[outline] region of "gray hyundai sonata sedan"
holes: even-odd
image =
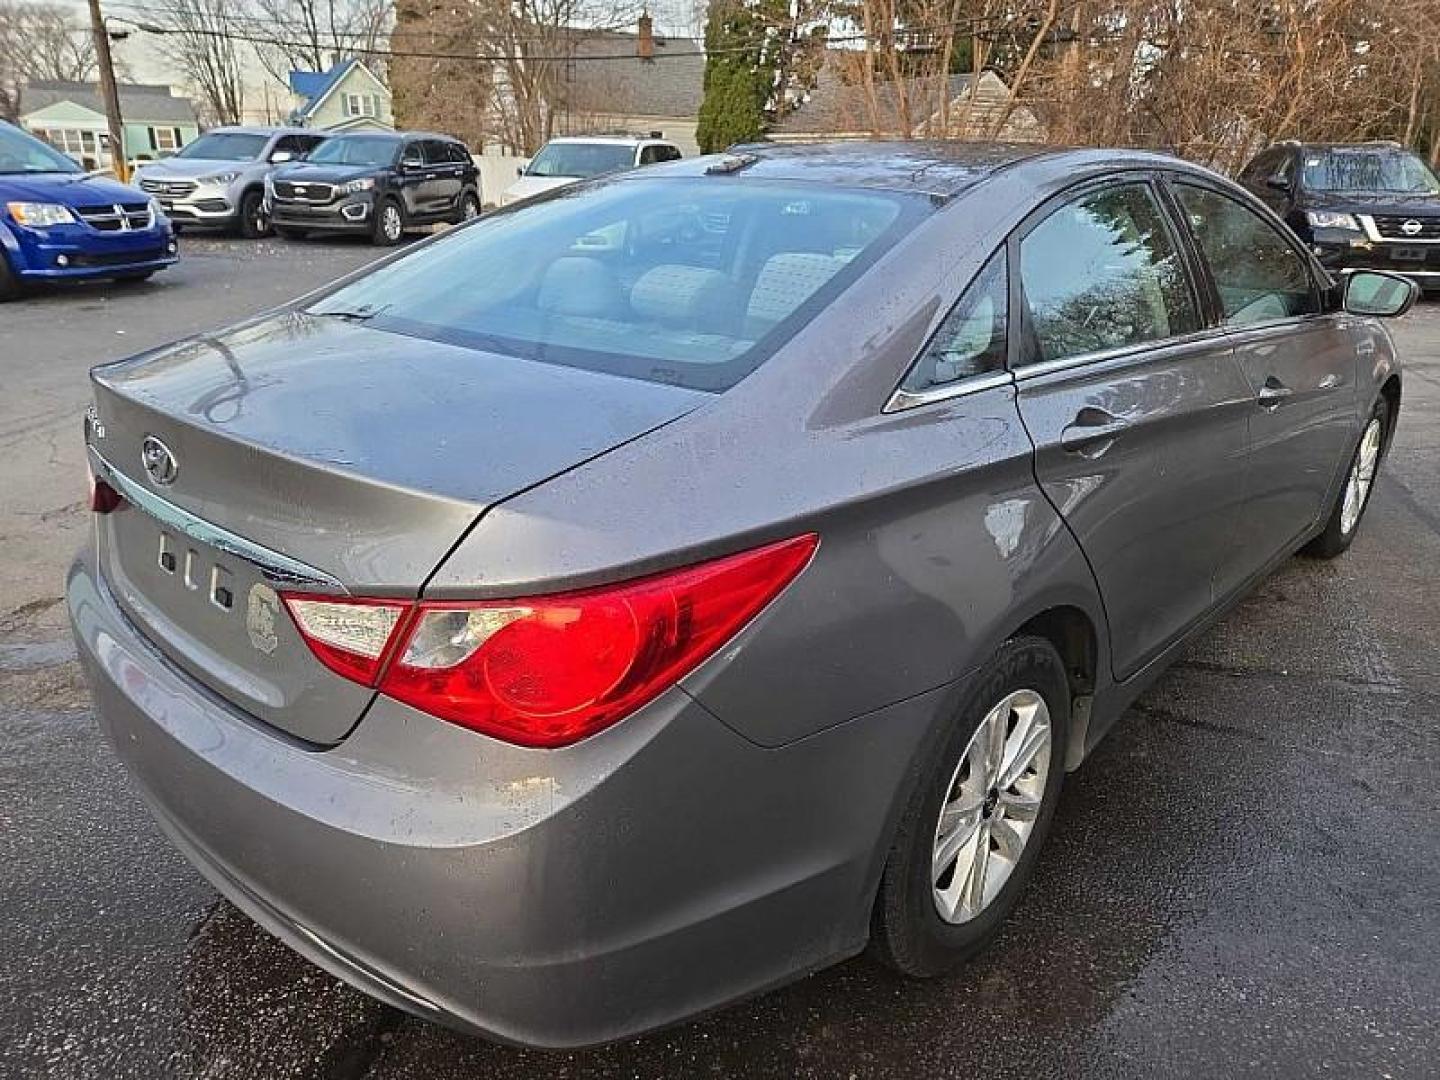
[[[1399,415],[1400,367],[1376,316],[1401,314],[1414,298],[1410,282],[1367,272],[1335,282],[1259,202],[1217,175],[1161,155],[989,146],[852,144],[735,150],[567,188],[452,231],[256,320],[96,369],[87,425],[95,532],[68,579],[68,607],[105,731],[172,842],[238,907],[314,962],[387,1003],[502,1040],[553,1048],[603,1042],[673,1022],[873,948],[905,974],[935,976],[971,956],[993,936],[1031,876],[1063,783],[1124,709],[1205,626],[1296,550],[1336,557],[1354,538]]]

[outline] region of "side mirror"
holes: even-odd
[[[516,166],[516,177],[524,177],[525,173],[525,166]]]
[[[295,160],[293,152],[281,150],[273,153],[270,157],[270,163],[278,165]]]
[[[1344,307],[1348,313],[1365,316],[1392,317],[1403,315],[1414,303],[1419,292],[1418,286],[1412,281],[1399,275],[1377,271],[1355,271],[1346,276],[1345,284]]]
[[[402,159],[400,162],[400,171],[404,173],[412,173],[420,171],[424,167],[422,161],[414,159]]]
[[[1290,190],[1290,182],[1284,174],[1276,173],[1267,177],[1265,181],[1266,186],[1272,189],[1280,191],[1288,194]]]

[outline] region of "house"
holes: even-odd
[[[31,81],[21,88],[20,125],[62,151],[89,170],[113,167],[105,107],[97,84],[59,81]],[[194,104],[165,85],[121,83],[118,87],[126,159],[130,161],[151,160],[171,154],[199,135],[199,124]]]
[[[769,128],[768,137],[775,141],[920,137],[987,140],[1011,96],[1008,87],[994,72],[982,72],[977,83],[965,74],[923,78],[887,79],[877,72],[867,83],[862,66],[865,56],[863,52],[841,53],[834,51],[822,67],[809,94]],[[1042,141],[1045,132],[1034,112],[1026,105],[1016,105],[995,137],[1005,141]]]
[[[391,94],[387,86],[359,59],[352,58],[338,63],[323,72],[292,71],[289,76],[289,85],[296,102],[289,119],[292,124],[337,132],[363,130],[393,130],[394,122]]]
[[[605,132],[662,133],[688,156],[699,153],[695,132],[703,91],[705,60],[702,43],[692,39],[654,35],[651,17],[641,14],[635,33],[604,31],[580,31],[573,37],[573,60],[566,63],[560,87],[552,106],[556,134],[576,135]]]

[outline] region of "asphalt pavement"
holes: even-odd
[[[1400,428],[1361,535],[1348,555],[1332,563],[1293,559],[1202,641],[1134,707],[1067,786],[1040,870],[997,945],[965,969],[939,982],[909,983],[863,957],[693,1023],[596,1052],[554,1054],[516,1051],[445,1030],[381,1006],[309,965],[223,902],[159,835],[96,728],[62,620],[62,573],[87,528],[80,431],[88,366],[242,317],[319,285],[377,256],[361,244],[187,240],[182,265],[144,285],[66,290],[0,307],[0,943],[0,1078],[283,1078],[818,1077],[1435,1077],[1440,1067],[1440,547],[1440,303],[1425,304],[1392,328],[1408,362]]]

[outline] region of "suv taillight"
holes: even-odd
[[[334,671],[435,716],[517,744],[554,748],[584,739],[631,714],[688,674],[733,636],[805,568],[819,539],[810,534],[731,556],[614,585],[533,598],[471,602],[422,602],[415,604],[286,594],[286,605],[314,655]]]

